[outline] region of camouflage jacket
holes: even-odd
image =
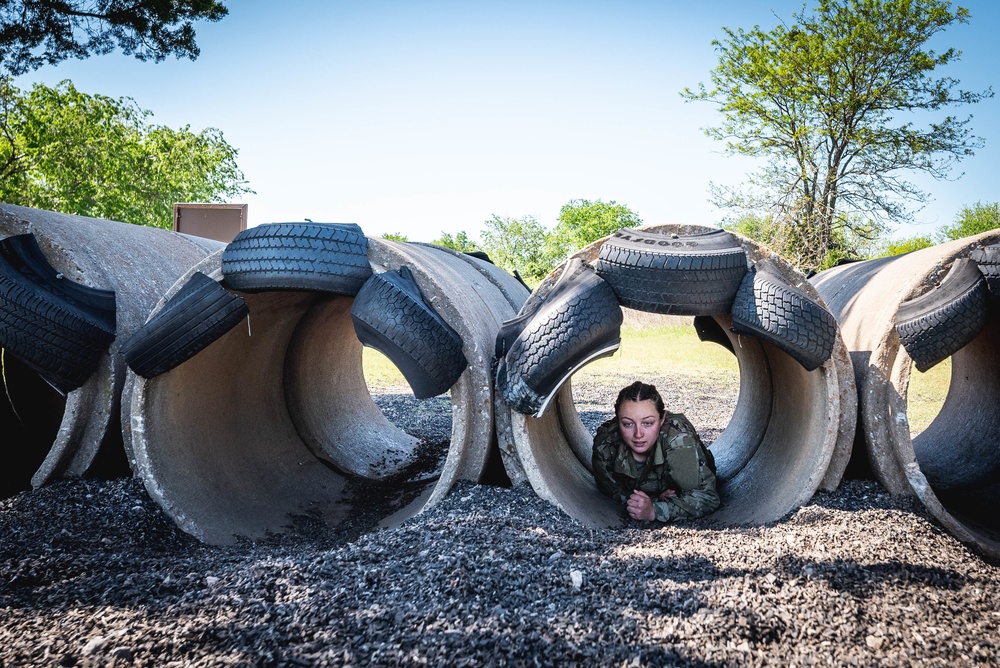
[[[645,462],[636,462],[619,432],[617,419],[613,418],[600,426],[595,436],[592,456],[593,474],[600,492],[624,504],[635,489],[643,490],[652,500],[657,521],[668,522],[680,519],[701,517],[716,510],[720,505],[712,456],[702,443],[694,428],[684,415],[668,413],[660,432],[658,440]],[[675,490],[676,496],[657,499],[667,489]]]

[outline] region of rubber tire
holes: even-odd
[[[575,278],[582,272],[592,269],[586,265],[578,258],[572,258],[564,265],[563,270],[553,287],[544,297],[525,303],[515,318],[503,322],[497,334],[495,345],[495,361],[505,356],[526,325],[542,306],[546,302],[554,299],[572,285]]]
[[[271,290],[308,290],[355,296],[372,273],[367,257],[368,241],[359,226],[351,224],[317,223],[276,223],[254,227],[240,232],[224,249],[222,259],[223,282],[230,288],[250,293]]]
[[[416,399],[425,399],[444,393],[452,387],[468,366],[468,362],[462,350],[463,343],[459,334],[438,314],[432,309],[421,293],[409,267],[403,265],[398,272],[390,271],[373,275],[359,291],[351,307],[351,315],[356,334],[362,343],[381,352],[393,362],[406,379]]]
[[[3,259],[0,263],[0,346],[31,368],[63,395],[78,388],[93,374],[115,337],[114,327],[108,327],[106,322],[53,292],[48,286],[38,283]]]
[[[731,310],[733,320],[732,331],[741,334],[750,335],[767,342],[787,353],[809,372],[816,369],[831,357],[837,333],[837,324],[833,315],[802,290],[790,284],[780,273],[769,267],[754,266],[742,280]]]
[[[625,229],[615,233],[602,244],[596,265],[597,273],[610,284],[622,306],[654,313],[682,315],[716,315],[729,312],[741,280],[747,270],[746,253],[734,237],[721,229],[693,235],[664,234]]]
[[[969,257],[976,262],[978,267],[986,282],[988,292],[991,299],[995,302],[1000,300],[1000,245],[990,245],[974,251]]]
[[[86,286],[68,279],[50,264],[41,249],[34,234],[28,233],[9,237],[0,241],[0,254],[13,267],[39,285],[47,288],[49,292],[77,306],[99,320],[108,329],[112,331],[116,330],[116,297],[114,291]]]
[[[962,258],[956,260],[939,285],[927,292],[901,304],[897,310],[895,328],[903,346],[919,371],[924,372],[956,352],[974,339],[987,324],[987,283],[974,260]]]
[[[553,288],[548,297],[527,320],[506,354],[497,365],[497,390],[510,408],[520,413],[541,416],[559,389],[575,370],[594,359],[612,354],[620,344],[620,331],[623,315],[613,289],[588,265],[581,263],[577,267],[564,269],[566,280],[558,292]]]
[[[188,280],[153,317],[124,342],[119,351],[128,366],[137,374],[148,379],[169,371],[194,356],[234,327],[250,314],[243,298],[226,290],[222,285],[201,272],[196,272]]]

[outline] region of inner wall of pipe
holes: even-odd
[[[405,459],[418,440],[391,424],[376,406],[365,386],[361,364],[361,347],[348,314],[353,299],[305,293],[271,292],[243,295],[251,312],[249,328],[239,325],[183,365],[144,384],[139,400],[143,422],[137,461],[151,493],[184,529],[208,543],[231,543],[237,535],[255,539],[287,528],[293,516],[307,514],[335,527],[352,514],[356,495],[351,486],[353,476],[380,478],[392,473],[384,462]]]
[[[913,439],[914,452],[921,470],[946,508],[992,531],[996,537],[1000,537],[1000,449],[1000,381],[1000,316],[994,311],[984,329],[977,338],[952,356],[952,374],[947,396],[937,416],[925,430]]]
[[[733,417],[711,448],[716,459],[723,505],[712,517],[729,524],[770,522],[808,501],[818,488],[832,457],[839,420],[839,396],[830,396],[840,386],[825,376],[834,372],[832,361],[809,373],[784,352],[753,337],[738,336],[728,331],[730,320],[728,316],[715,318],[731,338],[739,367],[740,391]],[[593,441],[573,405],[570,382],[560,392],[557,409],[537,418],[514,414],[515,442],[529,481],[539,494],[585,524],[596,526],[613,526],[623,521],[625,511],[598,492],[586,458]]]
[[[327,467],[310,452],[299,435],[287,409],[284,396],[284,371],[287,342],[315,299],[312,295],[275,292],[244,296],[250,310],[251,330],[238,326],[177,368],[137,385],[133,397],[133,440],[136,464],[149,492],[184,530],[209,543],[226,545],[242,535],[256,540],[291,523],[290,515],[314,513],[327,523],[336,524],[347,514],[347,506],[336,506],[345,494],[345,478]]]

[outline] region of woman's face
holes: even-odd
[[[637,461],[644,461],[658,438],[659,430],[665,418],[659,415],[655,404],[651,399],[641,401],[625,401],[620,405],[618,413],[618,423],[622,437]]]

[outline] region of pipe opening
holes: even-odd
[[[785,352],[753,337],[741,336],[730,331],[730,316],[712,317],[732,347],[732,352],[695,340],[697,352],[681,351],[675,376],[647,379],[663,391],[670,410],[685,412],[714,454],[723,506],[712,515],[718,521],[730,524],[757,524],[775,520],[808,500],[817,489],[831,461],[839,425],[839,385],[828,365],[808,373]],[[602,418],[611,417],[617,391],[592,399],[590,375],[614,373],[621,387],[647,374],[642,373],[651,355],[670,354],[653,346],[637,347],[635,366],[622,369],[621,357],[595,361],[577,373],[560,392],[557,409],[536,419],[521,415],[514,431],[520,459],[535,491],[584,523],[600,526],[618,525],[625,513],[597,490],[589,467],[593,433]],[[719,359],[720,369],[712,392],[697,392],[685,382],[685,376],[705,357]],[[622,357],[631,356],[627,342]]]
[[[584,367],[574,376],[573,401],[582,422],[592,438],[600,424],[613,417],[617,391],[637,380],[656,385],[669,412],[682,413],[694,424],[704,443],[709,446],[720,437],[732,419],[739,393],[739,367],[736,357],[725,347],[709,341],[700,341],[690,317],[673,316],[660,320],[668,324],[623,327],[621,347],[610,357],[599,359]]]
[[[938,413],[926,428],[918,433],[911,429],[913,449],[921,471],[946,509],[962,522],[989,536],[993,540],[1000,540],[1000,438],[1000,414],[997,410],[1000,400],[1000,317],[993,312],[984,330],[974,340],[951,357],[951,372],[946,395]],[[910,376],[907,391],[907,413],[912,400],[914,376]]]
[[[365,378],[364,348],[356,334],[351,315],[352,297],[305,291],[243,292],[250,318],[171,371],[147,380],[130,374],[130,421],[135,465],[150,494],[182,529],[208,543],[227,544],[241,537],[256,539],[296,529],[294,518],[305,516],[334,540],[380,526],[397,524],[444,497],[456,480],[479,480],[491,444],[493,419],[489,364],[498,325],[513,309],[479,269],[442,251],[371,239],[368,260],[381,271],[409,264],[426,298],[459,333],[469,365],[446,394],[418,403],[409,390],[390,392]],[[221,280],[221,253],[216,253],[190,269]],[[401,401],[406,410],[395,411]]]
[[[250,310],[250,323],[232,330],[184,364],[143,384],[133,401],[143,405],[137,437],[137,460],[150,491],[184,529],[210,543],[228,543],[238,535],[253,538],[290,528],[290,517],[306,515],[330,526],[356,531],[374,527],[378,521],[415,503],[437,480],[413,471],[421,455],[420,440],[392,423],[378,406],[366,385],[362,362],[362,345],[355,335],[350,315],[351,298],[276,291],[243,295]]]
[[[848,353],[842,343],[834,346],[832,358],[810,372],[784,351],[755,337],[734,334],[732,317],[726,313],[692,321],[701,341],[714,342],[734,353],[738,388],[734,394],[731,380],[719,384],[732,408],[727,421],[717,418],[713,425],[700,414],[698,395],[672,409],[682,409],[712,448],[723,505],[711,517],[724,524],[761,524],[774,521],[807,502],[820,487],[839,477],[856,415],[856,404],[845,399],[847,390],[853,390]],[[512,413],[512,440],[525,477],[538,494],[581,522],[593,526],[618,526],[625,517],[624,510],[599,493],[590,470],[593,431],[584,426],[580,413],[599,409],[573,403],[572,379],[561,388],[554,409],[537,418]],[[747,239],[740,239],[750,262],[765,261],[776,267],[793,283],[818,300],[818,293],[793,267]],[[712,231],[700,226],[663,225],[639,229],[678,235]],[[607,238],[592,244],[572,256],[593,264]],[[705,355],[728,354],[720,348],[704,345],[681,360],[687,364]],[[532,295],[543,297],[551,290],[559,274],[553,271]],[[594,430],[602,417],[611,413],[614,397],[602,400],[601,415],[591,418]],[[575,382],[584,387],[587,369],[580,369]],[[676,388],[686,389],[682,372]],[[628,383],[638,379],[629,373]],[[648,355],[664,351],[643,351]]]
[[[951,379],[951,359],[950,356],[925,372],[920,372],[913,364],[910,373],[910,380],[907,389],[907,413],[911,437],[915,438],[928,428],[937,418],[946,400]]]
[[[43,380],[39,374],[4,349],[0,348],[2,392],[0,396],[0,430],[4,434],[3,441],[6,445],[4,456],[4,473],[0,478],[0,498],[7,498],[32,488],[31,478],[41,465],[58,433],[66,404],[66,398]]]

